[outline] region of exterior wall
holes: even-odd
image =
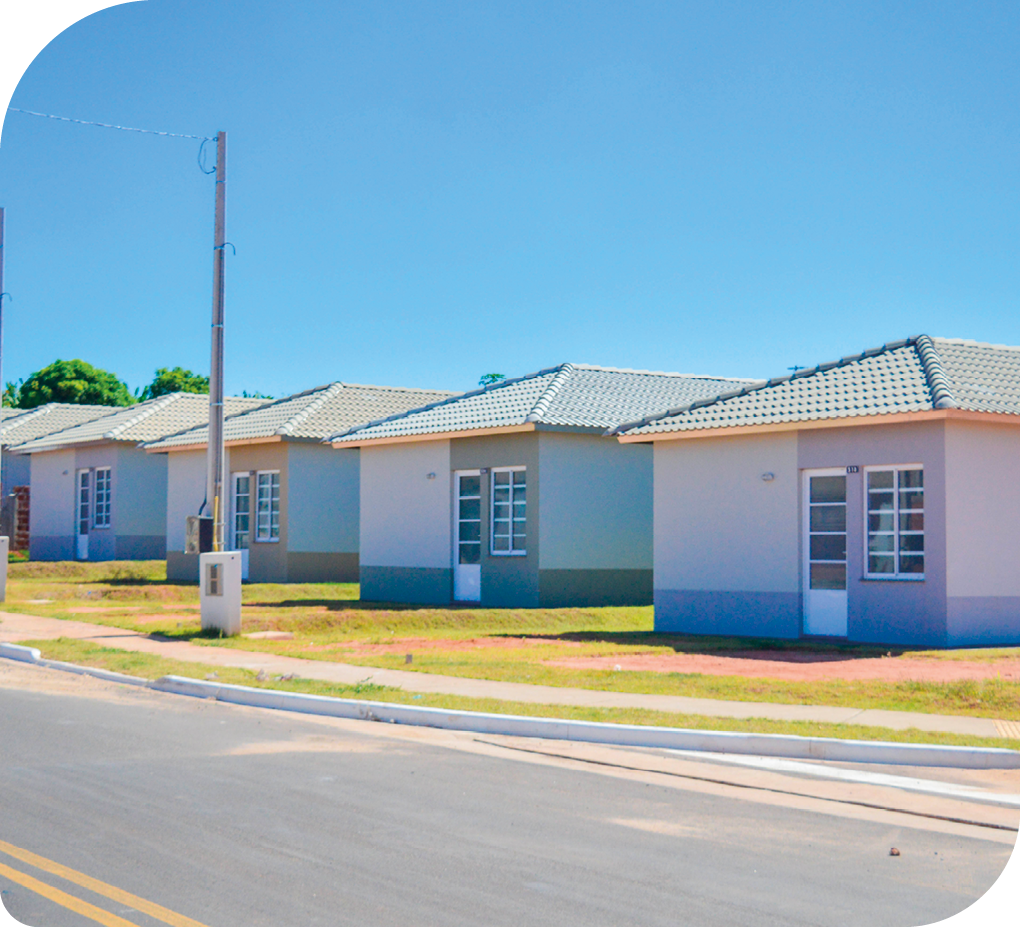
[[[945,436],[946,478],[946,547],[947,643],[952,646],[1020,643],[1020,485],[1017,462],[1020,458],[1020,429],[1006,425],[948,421]]]
[[[279,539],[271,541],[256,541],[254,528],[255,486],[252,486],[252,528],[249,549],[249,582],[266,582],[279,583],[288,581],[289,508],[288,448],[285,442],[230,447],[227,464],[228,498],[231,491],[232,474],[238,472],[268,470],[278,470],[280,475]]]
[[[946,645],[946,501],[944,423],[938,422],[799,431],[798,466],[803,469],[858,465],[861,472],[847,475],[847,540],[848,640],[890,644],[940,646]],[[922,464],[924,468],[925,500],[925,580],[865,579],[865,466],[897,465],[901,464]]]
[[[771,434],[657,442],[654,447],[654,570],[655,630],[667,632],[795,637],[800,635],[800,531],[796,433]],[[762,481],[762,473],[774,473],[773,481]]]
[[[2,458],[2,466],[0,466],[0,475],[2,475],[2,489],[0,493],[5,496],[13,492],[15,486],[29,486],[31,477],[31,456],[13,453],[4,448],[0,454]]]
[[[113,559],[139,560],[144,559],[164,559],[166,554],[167,460],[165,455],[151,455],[136,446],[119,443],[112,473],[111,528],[114,538]],[[90,537],[90,559],[94,559],[92,554]]]
[[[451,497],[451,448],[448,439],[362,448],[360,454],[360,530],[361,596],[363,600],[443,604],[449,603],[452,592],[451,547],[452,516]]]
[[[75,454],[73,450],[31,454],[31,469],[32,500],[30,520],[30,559],[48,561],[74,559],[75,551],[74,522],[74,492]]]
[[[540,603],[540,586],[539,565],[542,540],[540,536],[540,443],[543,436],[533,433],[499,435],[454,439],[451,443],[451,456],[447,484],[453,493],[452,471],[512,466],[526,466],[526,540],[527,550],[524,555],[507,556],[491,555],[491,474],[483,474],[481,481],[482,542],[480,563],[482,607],[537,607]],[[452,566],[452,512],[450,527],[451,539],[447,549],[447,562]]]
[[[167,576],[169,580],[180,582],[197,582],[199,577],[198,568],[198,554],[190,555],[184,553],[186,538],[186,519],[188,515],[197,515],[205,498],[206,468],[206,455],[204,450],[169,453],[165,455],[167,462],[166,539]]]
[[[289,581],[314,582],[357,582],[359,578],[360,453],[357,448],[334,449],[322,444],[288,442],[288,552],[287,573]]]
[[[538,432],[542,498],[538,521],[541,544],[539,575],[541,604],[548,607],[647,604],[652,603],[653,533],[653,451],[651,445],[626,445],[600,435]]]

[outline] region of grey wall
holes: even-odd
[[[796,433],[780,432],[775,434],[661,441],[654,445],[655,630],[676,632],[794,637],[800,634],[799,491]],[[774,473],[774,480],[762,481],[763,473]]]
[[[946,645],[945,451],[943,422],[924,422],[799,431],[798,464],[802,469],[859,465],[860,472],[847,477],[848,639],[891,644]],[[920,464],[924,467],[925,499],[925,580],[865,579],[864,467],[901,465]]]
[[[30,557],[35,560],[58,560],[73,559],[75,551],[74,526],[74,492],[75,454],[73,450],[31,454],[31,476],[32,496],[30,508]]]
[[[168,556],[173,553],[183,553],[186,539],[186,518],[190,515],[197,515],[205,497],[206,471],[206,455],[204,450],[194,450],[163,454],[167,462],[166,534]],[[197,559],[194,576],[197,582]]]
[[[1020,431],[1014,426],[982,423],[949,421],[946,425],[945,440],[946,461],[947,641],[951,646],[1020,643],[1020,482],[1017,463],[1020,458]]]
[[[451,550],[452,513],[451,502],[451,449],[448,439],[362,448],[360,452],[360,553],[361,597],[366,600],[444,604],[450,602],[452,590]]]
[[[0,464],[0,471],[2,471],[2,494],[6,495],[12,492],[14,486],[30,486],[31,472],[31,460],[30,455],[14,454],[3,448]]]
[[[359,549],[360,457],[358,448],[333,449],[327,445],[288,442],[288,548],[292,552],[341,553],[357,553]]]

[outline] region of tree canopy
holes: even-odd
[[[501,373],[486,373],[481,376],[479,380],[479,386],[486,386],[494,384],[503,380],[507,377]]]
[[[191,371],[178,366],[171,369],[165,368],[156,369],[154,381],[142,390],[140,399],[145,400],[175,392],[182,392],[208,394],[210,385],[209,377],[196,374]]]
[[[129,406],[135,401],[125,384],[112,373],[95,367],[79,359],[64,361],[59,359],[30,376],[17,389],[17,406],[21,408],[33,408],[51,402],[116,406]]]

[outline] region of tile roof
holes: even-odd
[[[0,427],[0,443],[5,448],[14,448],[21,444],[85,422],[89,422],[117,411],[117,407],[66,403],[49,403],[30,409],[3,408],[3,423]]]
[[[952,409],[1020,415],[1020,348],[921,335],[820,365],[678,407],[618,426],[613,434],[642,435],[880,415],[941,409]]]
[[[383,386],[373,386],[336,382],[267,403],[256,409],[232,416],[224,421],[224,441],[235,442],[270,437],[321,440],[339,431],[370,421],[458,395],[445,391]],[[168,450],[178,447],[205,445],[209,437],[206,424],[146,444],[146,450]]]
[[[208,395],[176,392],[130,406],[108,410],[108,414],[96,420],[79,424],[19,445],[19,452],[29,453],[105,441],[140,443],[154,440],[196,425],[208,419]],[[225,397],[225,414],[232,414],[264,404],[267,400]]]
[[[330,438],[336,444],[383,438],[462,432],[535,423],[553,427],[605,429],[654,409],[691,401],[745,385],[748,381],[612,368],[566,363],[519,378],[503,381],[447,400],[341,432]]]

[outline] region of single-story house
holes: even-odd
[[[166,459],[146,454],[138,445],[208,420],[208,396],[188,393],[173,393],[127,407],[107,408],[104,416],[19,444],[11,455],[28,455],[31,470],[30,557],[34,560],[60,560],[163,559],[166,549]],[[263,404],[262,399],[225,398],[225,411],[233,412]]]
[[[656,631],[789,638],[818,637],[887,644],[941,647],[1020,643],[1020,348],[919,336],[650,416],[614,429],[624,447],[654,447],[655,625]]]
[[[367,600],[430,604],[479,601],[482,606],[524,607],[648,603],[652,595],[652,448],[620,444],[605,436],[606,429],[655,409],[710,396],[747,381],[627,370],[566,363],[334,435],[334,449],[361,448],[361,598]]]
[[[354,448],[336,453],[322,440],[339,430],[449,397],[452,392],[336,382],[267,403],[258,408],[225,418],[224,433],[229,499],[225,535],[227,548],[242,551],[242,577],[255,582],[358,582],[359,572],[359,452]],[[164,460],[168,483],[164,517],[168,577],[179,581],[198,580],[198,555],[184,553],[186,516],[198,514],[206,495],[207,424],[146,444],[149,455]]]

